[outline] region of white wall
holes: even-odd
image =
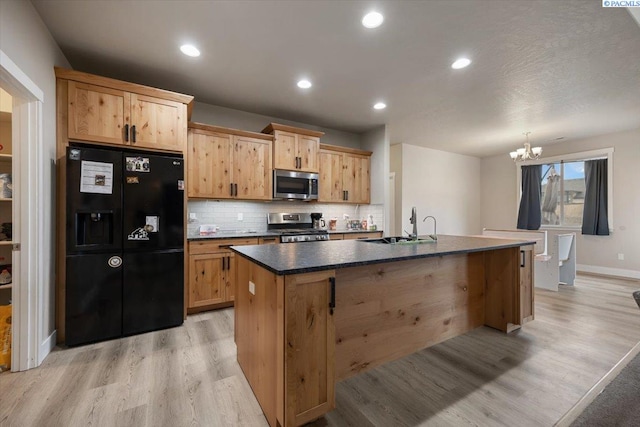
[[[401,206],[399,211],[396,205],[396,234],[404,230],[411,232],[412,227],[409,221],[412,206],[417,207],[418,219],[418,234],[432,233],[432,225],[430,220],[426,226],[422,221],[425,216],[430,215],[437,217],[438,234],[450,234],[457,235],[480,234],[482,226],[479,211],[481,199],[480,159],[462,155],[405,144],[391,147],[391,163],[392,172],[396,172],[396,180],[401,182],[401,186],[396,193],[396,204]]]
[[[69,64],[30,2],[21,0],[0,0],[0,49],[44,92],[43,113],[43,130],[45,150],[42,168],[46,171],[44,175],[46,180],[44,191],[38,196],[44,199],[45,212],[41,212],[46,232],[44,247],[49,248],[43,256],[44,270],[50,273],[47,277],[42,277],[42,283],[37,284],[38,294],[42,296],[44,303],[43,311],[44,321],[40,335],[41,340],[51,336],[55,328],[55,291],[54,268],[55,251],[54,247],[55,229],[55,181],[56,113],[55,104],[56,96],[54,66],[69,67]]]
[[[390,227],[389,221],[391,217],[390,213],[391,203],[388,203],[390,191],[389,186],[389,178],[390,150],[386,126],[381,126],[362,135],[362,149],[372,151],[370,170],[371,181],[370,184],[370,202],[373,204],[379,204],[384,205],[384,224],[379,224],[378,228],[384,228],[385,231],[389,231]]]
[[[577,230],[577,261],[579,270],[608,274],[640,278],[640,191],[638,187],[640,180],[640,129],[627,131],[560,143],[545,147],[542,155],[549,157],[603,148],[613,147],[613,224],[614,228],[610,236],[582,236]],[[516,167],[506,152],[504,155],[482,159],[482,226],[492,228],[515,228],[517,220],[518,191],[516,184]],[[624,253],[624,260],[617,260],[617,253]]]
[[[321,139],[321,143],[361,149],[361,139],[360,135],[298,122],[291,121],[287,119],[272,117],[218,106],[195,101],[191,121],[196,122],[213,125],[256,132],[260,132],[271,122],[299,127],[312,130],[320,131],[325,133]]]

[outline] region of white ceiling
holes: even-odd
[[[393,144],[401,142],[482,157],[507,152],[522,146],[524,131],[531,131],[532,144],[545,146],[560,137],[571,139],[640,127],[640,27],[625,8],[603,8],[600,0],[505,1],[501,0],[363,1],[171,1],[125,0],[115,1],[31,0],[74,69],[195,95],[197,101],[358,133],[386,123]],[[379,29],[367,30],[359,23],[363,14],[373,9],[383,12],[386,20]],[[203,53],[199,58],[187,58],[177,48],[186,41],[196,44]],[[473,60],[471,67],[453,71],[449,65],[462,54]],[[308,92],[297,88],[295,82],[304,75],[315,84]],[[380,99],[388,104],[387,110],[375,111],[370,107]]]

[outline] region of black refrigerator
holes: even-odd
[[[66,169],[66,297],[65,304],[66,344],[70,346],[100,341],[180,325],[183,321],[184,281],[184,185],[182,157],[143,152],[133,152],[74,146],[67,148]]]

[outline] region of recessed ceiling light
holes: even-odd
[[[200,56],[200,51],[194,46],[189,44],[185,44],[180,47],[181,52],[187,56],[196,57]]]
[[[374,104],[373,108],[377,110],[385,109],[386,108],[386,104],[382,102],[377,102],[379,103]]]
[[[298,88],[307,89],[311,87],[312,85],[312,84],[309,80],[303,79],[297,83]]]
[[[382,14],[377,12],[373,11],[366,14],[362,19],[362,25],[365,27],[370,29],[379,27],[383,22],[384,18]]]
[[[457,59],[451,66],[453,69],[461,69],[466,67],[471,64],[471,60],[467,58],[461,58]]]

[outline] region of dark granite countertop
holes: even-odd
[[[272,245],[231,246],[232,250],[240,255],[253,261],[272,272],[279,275],[295,274],[394,261],[401,261],[413,259],[464,253],[529,245],[534,245],[533,241],[476,237],[439,235],[437,243],[428,243],[409,245],[397,245],[370,243],[362,240],[341,240]]]

